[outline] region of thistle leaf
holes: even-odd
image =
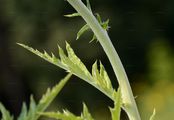
[[[154,108],[153,113],[150,118],[149,120],[155,120],[156,110]]]
[[[112,120],[120,120],[120,115],[122,102],[121,95],[121,91],[122,90],[118,89],[117,93],[114,93],[114,97],[115,99],[114,104],[114,108],[110,108],[111,116],[112,116]]]
[[[65,70],[72,73],[80,78],[84,80],[98,89],[113,100],[114,100],[113,95],[113,94],[115,91],[113,88],[107,73],[104,68],[104,67],[100,62],[100,69],[98,70],[97,66],[97,62],[95,63],[94,64],[92,68],[92,76],[91,74],[83,63],[76,55],[70,45],[66,42],[66,46],[67,56],[65,53],[62,48],[58,46],[60,59],[55,57],[53,53],[52,53],[51,57],[47,52],[42,53],[37,50],[35,50],[32,48],[22,44],[18,44],[28,50],[44,59],[49,62],[64,69]]]
[[[12,117],[7,109],[6,111],[6,108],[2,105],[4,104],[0,103],[0,112],[2,113],[2,117],[1,120],[13,120],[13,115]]]

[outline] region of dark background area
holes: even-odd
[[[62,15],[73,13],[74,9],[65,0],[51,0],[47,1],[39,0],[1,0],[0,3],[0,85],[0,101],[16,116],[19,114],[21,107],[23,101],[29,102],[30,95],[33,94],[36,100],[38,100],[46,90],[46,88],[54,85],[62,78],[66,75],[65,71],[50,64],[16,45],[17,42],[27,44],[42,51],[43,49],[49,52],[53,52],[58,55],[57,44],[64,48],[65,46],[65,40],[69,42],[77,55],[85,64],[89,70],[96,59],[102,61],[115,87],[118,85],[115,76],[108,60],[104,52],[99,43],[93,42],[89,44],[89,42],[92,36],[91,32],[85,34],[77,41],[75,40],[77,31],[86,23],[80,18],[66,18]],[[111,39],[122,61],[129,78],[135,96],[139,96],[136,99],[143,119],[147,119],[151,114],[154,108],[156,108],[157,114],[156,120],[168,120],[173,118],[174,107],[174,77],[173,73],[174,69],[174,56],[173,52],[174,44],[174,0],[168,0],[91,0],[91,3],[94,13],[99,13],[105,21],[108,17],[110,20],[109,26],[111,27],[108,32]],[[88,106],[93,116],[101,120],[106,120],[110,119],[110,114],[107,106],[113,106],[112,101],[87,83],[73,76],[72,79],[65,87],[57,97],[55,101],[49,109],[59,109],[66,108],[76,114],[80,114],[82,107],[82,102],[85,102]]]

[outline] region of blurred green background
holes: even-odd
[[[50,64],[25,50],[17,45],[16,42],[27,44],[40,50],[44,49],[48,51],[57,54],[57,44],[64,48],[66,39],[70,43],[75,52],[87,66],[89,70],[96,59],[101,60],[105,66],[115,87],[119,86],[118,85],[112,69],[108,60],[103,50],[99,44],[94,42],[89,44],[89,41],[92,36],[91,32],[85,34],[77,41],[75,40],[77,31],[86,23],[80,18],[71,18],[71,19],[63,17],[64,14],[68,14],[74,12],[73,8],[64,0],[51,0],[47,1],[41,0],[0,0],[0,86],[0,101],[16,116],[19,114],[21,107],[23,101],[29,102],[29,98],[31,94],[34,94],[36,100],[38,100],[46,90],[46,88],[54,85],[62,78],[66,75],[65,71]],[[110,19],[110,26],[109,35],[122,61],[128,75],[143,120],[147,120],[152,113],[153,109],[156,108],[156,120],[170,120],[174,118],[174,44],[174,0],[168,0],[91,0],[92,7],[93,11],[98,13],[102,16],[103,20]],[[100,120],[110,120],[110,114],[107,106],[113,106],[112,101],[94,88],[76,77],[73,77],[58,96],[52,105],[49,109],[54,110],[66,108],[76,114],[80,114],[82,107],[82,102],[84,102],[88,105],[92,115]],[[123,116],[122,120],[126,120],[129,118]]]

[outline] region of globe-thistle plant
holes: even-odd
[[[126,73],[118,55],[108,35],[107,31],[109,28],[109,20],[103,21],[98,13],[93,14],[89,0],[86,0],[87,6],[80,0],[67,0],[67,2],[78,12],[74,13],[65,15],[65,17],[81,17],[85,20],[86,24],[81,28],[77,34],[76,39],[80,39],[81,35],[88,30],[92,30],[94,36],[89,41],[91,42],[95,40],[99,42],[103,48],[110,62],[118,81],[119,85],[118,89],[114,88],[108,75],[101,61],[96,61],[92,66],[91,72],[87,69],[83,62],[78,58],[68,42],[66,42],[66,55],[64,50],[58,45],[59,56],[58,57],[53,54],[49,55],[46,51],[41,52],[38,50],[23,44],[17,43],[19,45],[47,61],[58,67],[63,69],[69,73],[67,76],[51,89],[48,89],[45,95],[41,99],[38,103],[35,102],[32,96],[31,96],[29,108],[27,109],[26,103],[24,103],[20,114],[17,120],[37,120],[41,116],[52,118],[59,120],[94,120],[87,107],[85,103],[83,103],[83,109],[82,114],[78,116],[74,114],[67,110],[63,110],[63,112],[59,111],[55,112],[45,112],[45,110],[51,103],[71,77],[71,75],[74,75],[85,81],[100,91],[114,102],[114,108],[109,107],[111,115],[112,120],[120,120],[121,109],[125,110],[130,120],[141,120],[140,116],[128,79]],[[2,120],[13,120],[14,118],[4,106],[0,102],[0,110],[2,114]],[[155,110],[150,118],[150,120],[154,120]]]

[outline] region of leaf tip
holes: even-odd
[[[27,46],[21,43],[19,43],[17,42],[16,44],[22,47],[26,47]]]

